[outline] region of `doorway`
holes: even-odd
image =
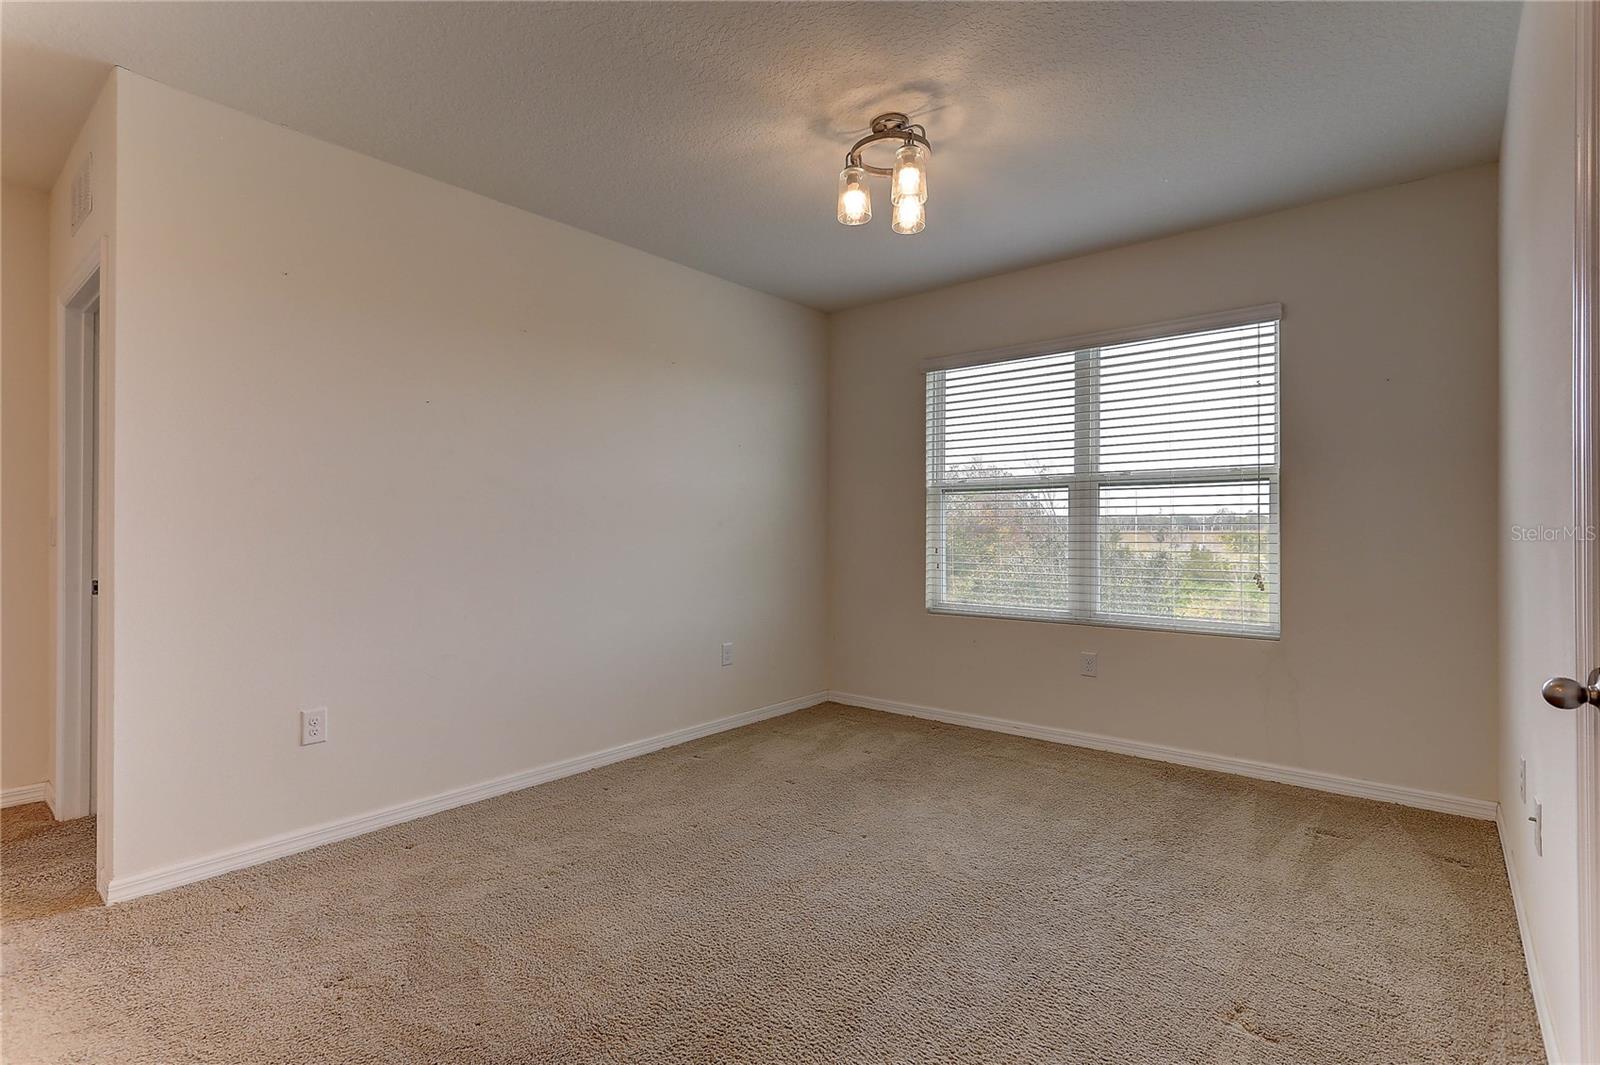
[[[68,289],[62,304],[59,418],[59,497],[57,680],[55,735],[54,814],[58,820],[72,820],[96,813],[96,707],[98,647],[98,511],[100,420],[101,259],[99,254]]]

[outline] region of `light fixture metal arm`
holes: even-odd
[[[880,176],[892,176],[892,168],[881,167],[866,163],[860,154],[865,146],[876,142],[888,140],[900,141],[906,144],[921,143],[931,154],[932,148],[926,136],[925,128],[919,124],[912,124],[904,114],[891,112],[877,117],[872,121],[872,132],[855,143],[846,154],[846,165],[850,167],[860,167],[868,173]]]

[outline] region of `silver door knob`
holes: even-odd
[[[1541,693],[1548,704],[1561,709],[1572,710],[1589,703],[1600,706],[1600,667],[1590,671],[1586,685],[1572,678],[1562,677],[1551,678],[1542,685]]]

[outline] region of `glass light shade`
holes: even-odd
[[[927,166],[930,153],[920,144],[910,142],[896,151],[891,180],[891,202],[897,205],[907,197],[915,198],[919,203],[925,203],[928,195],[927,182]]]
[[[860,166],[849,166],[840,172],[837,216],[840,223],[849,226],[861,225],[869,222],[872,216],[870,191],[867,182],[867,172]]]
[[[892,231],[898,234],[917,234],[925,228],[925,209],[923,203],[913,196],[906,196],[893,205],[892,222]]]

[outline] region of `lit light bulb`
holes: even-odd
[[[923,203],[913,196],[906,196],[893,205],[892,230],[898,234],[917,234],[925,228],[925,209]]]
[[[912,198],[925,204],[927,198],[927,168],[929,153],[921,144],[909,143],[897,150],[892,174],[891,203],[898,205],[903,199]]]
[[[848,166],[840,173],[837,216],[839,223],[850,226],[862,225],[869,222],[872,216],[870,194],[866,181],[866,172],[861,166]]]

